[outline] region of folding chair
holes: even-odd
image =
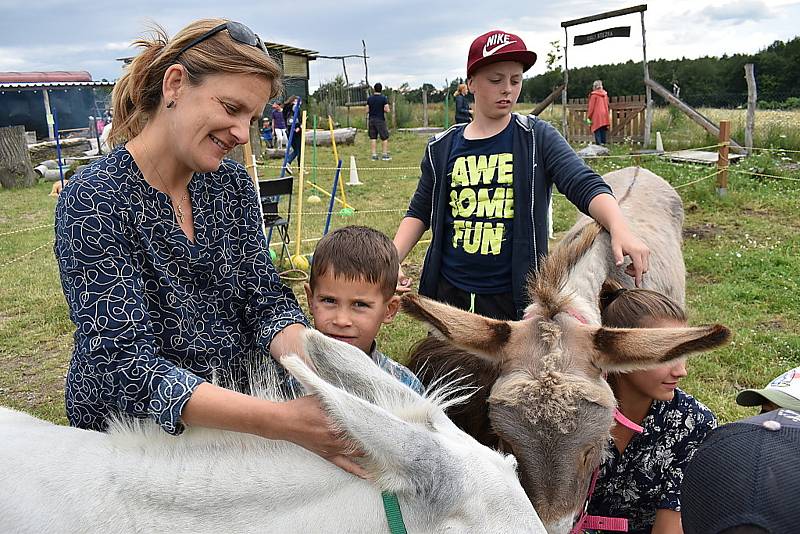
[[[271,240],[273,230],[277,230],[282,243],[280,260],[281,262],[285,253],[294,268],[289,249],[290,240],[289,235],[290,212],[292,203],[293,185],[293,177],[288,177],[259,181],[259,195],[263,213],[264,226],[268,231],[267,239],[269,244]],[[280,197],[288,195],[288,208],[284,217],[279,212]]]

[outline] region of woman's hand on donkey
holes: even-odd
[[[324,411],[317,398],[309,395],[280,404],[288,412],[285,423],[283,439],[290,441],[318,455],[346,471],[365,479],[368,473],[353,459],[364,455],[355,444],[333,427],[332,422]]]

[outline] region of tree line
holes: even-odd
[[[734,107],[746,105],[747,87],[744,75],[744,65],[753,62],[757,84],[759,105],[763,108],[776,107],[800,107],[800,36],[786,42],[777,41],[755,54],[736,54],[719,57],[707,56],[695,59],[657,60],[648,62],[650,77],[671,91],[678,92],[681,99],[693,106],[718,107]],[[599,65],[569,70],[569,98],[585,98],[590,91],[594,80],[600,79],[610,95],[637,95],[645,93],[642,62],[630,61],[624,63]],[[563,80],[563,70],[553,62],[548,62],[550,68],[546,73],[524,80],[521,100],[535,102],[545,99]],[[556,49],[556,60],[560,54],[557,43],[551,43]]]
[[[753,63],[757,82],[759,106],[763,108],[800,108],[800,36],[786,42],[776,41],[756,54],[739,54],[701,57],[696,59],[652,60],[648,62],[651,78],[675,93],[688,104],[697,107],[715,107],[730,108],[747,105],[747,87],[744,75],[744,64]],[[569,98],[584,98],[588,96],[594,80],[601,79],[609,95],[643,95],[645,91],[642,62],[630,60],[624,63],[597,65],[569,70]],[[559,42],[554,40],[546,57],[547,72],[524,80],[520,100],[526,102],[540,102],[563,82],[563,71],[560,65],[561,53]],[[391,96],[396,91],[406,103],[421,103],[423,89],[427,94],[427,101],[431,103],[443,102],[448,94],[452,103],[452,96],[462,77],[449,82],[447,87],[437,87],[427,82],[415,89],[404,83],[398,88],[385,87],[384,94]],[[342,76],[337,76],[334,80],[321,85],[312,96],[318,101],[330,99],[333,94],[346,94],[348,89]],[[362,81],[358,98],[365,100],[372,91]],[[655,103],[662,104],[661,98],[654,94]],[[342,101],[355,99],[349,94]]]

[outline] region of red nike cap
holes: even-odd
[[[476,70],[485,65],[502,61],[515,61],[523,64],[523,73],[535,64],[537,57],[536,53],[527,49],[525,43],[519,36],[499,30],[492,30],[476,38],[470,46],[467,67],[467,77],[471,76]]]

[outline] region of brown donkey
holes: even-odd
[[[696,352],[706,351],[726,343],[730,332],[722,325],[688,328],[623,329],[601,328],[597,299],[603,282],[610,277],[630,287],[630,278],[614,262],[609,235],[588,217],[582,217],[541,265],[538,276],[529,283],[530,305],[523,321],[500,321],[479,316],[415,295],[403,297],[403,311],[426,323],[435,335],[423,341],[414,349],[411,365],[426,382],[448,373],[479,389],[469,402],[448,412],[453,421],[486,445],[503,448],[517,457],[522,485],[549,532],[567,532],[584,504],[592,472],[600,465],[610,434],[616,400],[602,373],[650,368]],[[679,196],[663,179],[645,169],[627,168],[605,175],[634,231],[647,243],[653,253],[643,286],[666,294],[683,305],[685,269],[681,252],[682,205]]]

